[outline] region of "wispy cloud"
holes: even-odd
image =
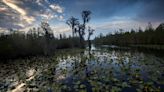
[[[163,22],[164,18],[164,11],[163,13],[164,4],[163,6],[164,1],[162,0],[110,0],[0,0],[0,27],[6,29],[14,28],[17,29],[28,28],[31,26],[35,25],[39,25],[40,21],[44,20],[49,21],[50,25],[54,26],[57,28],[55,30],[59,32],[68,32],[62,30],[68,30],[68,28],[67,27],[58,25],[62,21],[64,26],[65,22],[64,23],[65,19],[67,19],[71,16],[77,17],[80,21],[81,19],[81,14],[80,16],[81,11],[86,9],[92,11],[91,19],[90,23],[91,23],[95,24],[93,25],[96,30],[108,30],[106,31],[112,30],[114,31],[120,29],[120,28],[129,30],[132,28],[136,28],[140,27],[145,28],[146,25],[147,27],[147,22],[152,22],[153,25],[160,24],[158,23]]]
[[[34,20],[35,22],[35,18],[31,16],[27,16],[27,12],[26,11],[15,4],[10,0],[2,0],[5,4],[11,8],[19,13],[20,15],[21,20],[23,20],[29,24],[31,24]]]
[[[6,11],[8,9],[4,7],[0,7],[0,12],[2,13]]]
[[[25,16],[27,14],[26,11],[16,5],[10,0],[2,0],[4,3],[13,9],[20,13],[20,14]]]
[[[56,4],[51,4],[53,5],[49,5],[50,8],[55,11],[59,13],[63,13],[63,8],[60,6]]]
[[[60,5],[53,2],[51,4],[49,0],[16,0],[3,0],[1,1],[0,2],[0,18],[1,18],[0,22],[0,26],[1,28],[5,28],[10,29],[10,28],[23,29],[26,27],[28,27],[34,25],[35,22],[40,23],[38,22],[44,20],[48,21],[50,20],[52,21],[54,19],[63,20],[64,18],[62,14],[64,13],[64,9]]]
[[[69,26],[65,25],[67,24],[61,23],[52,28],[54,30],[54,34],[59,34],[62,33],[60,34],[67,32],[71,32],[71,28],[70,30]]]
[[[103,22],[92,25],[97,31],[106,31],[107,33],[111,32],[112,33],[119,30],[119,29],[123,29],[125,31],[130,31],[131,29],[138,30],[139,28],[139,27],[143,29],[145,29],[148,24],[148,22],[142,22],[130,19],[125,19],[127,20],[122,19],[122,21],[120,18],[119,20],[115,20],[107,22]],[[161,23],[159,22],[154,22],[152,23],[154,28],[155,28]]]

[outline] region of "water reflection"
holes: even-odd
[[[73,54],[66,54],[69,52],[63,52],[65,53],[60,55],[48,58],[43,58],[39,57],[28,60],[18,60],[14,62],[11,62],[7,64],[0,64],[1,69],[0,70],[0,91],[4,92],[9,91],[16,92],[23,91],[36,91],[40,92],[41,91],[58,92],[62,91],[73,92],[86,91],[90,92],[111,91],[141,91],[141,92],[146,90],[149,91],[159,91],[159,90],[163,91],[164,87],[164,59],[156,56],[138,52],[124,51],[115,50],[101,49],[93,49],[89,57],[88,51],[83,51],[85,52],[80,51]]]
[[[19,83],[17,82],[17,84],[16,84],[14,89],[9,90],[9,92],[24,92],[27,89],[27,86],[26,86],[27,84],[26,82],[30,81],[35,78],[36,75],[36,70],[32,68],[32,69],[27,70],[27,72],[26,72],[26,79],[24,83],[23,81],[19,82]],[[30,90],[30,89],[29,89]],[[27,90],[28,91],[28,90]]]
[[[160,59],[163,63],[164,61],[164,60],[154,56],[141,53],[137,52],[134,53],[126,51],[127,52],[112,51],[108,52],[108,51],[103,52],[99,51],[96,51],[92,52],[92,58],[88,58],[86,53],[79,58],[79,61],[74,60],[74,62],[67,62],[67,72],[66,72],[68,75],[64,81],[63,80],[64,86],[70,87],[70,91],[83,90],[91,91],[95,90],[104,91],[108,89],[114,87],[112,90],[121,90],[127,91],[131,90],[135,91],[140,90],[140,91],[147,90],[159,90],[163,90],[163,85],[159,80],[155,80],[158,79],[162,80],[164,79],[160,76],[164,73],[160,66],[163,64],[156,61]],[[99,84],[103,84],[107,89],[104,89],[100,87],[96,88]],[[88,87],[83,88],[82,90],[79,86],[82,85],[91,85]],[[149,85],[147,89],[144,89],[145,85]],[[124,86],[129,88],[124,89],[124,87],[120,87],[120,86]],[[69,61],[71,61],[66,58],[63,60]],[[64,82],[69,81],[69,84]],[[76,82],[80,82],[79,81],[81,82],[76,84]],[[76,67],[77,68],[72,68],[72,67]],[[76,64],[72,64],[76,62]],[[158,74],[155,73],[158,72]],[[75,86],[79,85],[78,86],[78,87]]]

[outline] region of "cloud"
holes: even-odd
[[[164,1],[162,0],[144,0],[143,2],[142,0],[142,5],[138,14],[137,13],[137,18],[135,19],[138,19],[142,21],[158,22],[159,21],[163,22],[164,20],[164,11],[163,13],[164,5]]]
[[[54,27],[52,27],[52,31],[53,30],[55,35],[61,34],[67,32],[71,32],[71,29],[69,28],[70,27],[65,24],[66,23],[61,23],[59,24],[58,24]]]
[[[1,28],[0,26],[0,33],[3,33],[6,29],[5,28]]]
[[[144,22],[128,19],[122,19],[118,18],[121,20],[116,20],[118,19],[108,22],[106,22],[94,24],[92,25],[94,28],[95,29],[98,31],[106,32],[107,33],[112,32],[112,33],[119,30],[119,29],[123,29],[125,31],[130,31],[131,29],[138,30],[139,28],[139,27],[143,29],[145,29],[147,27],[148,23],[149,22]],[[155,28],[161,23],[159,22],[153,22],[152,25],[153,23],[153,28]]]
[[[2,11],[2,9],[4,10],[5,8],[5,11],[2,15],[1,13],[0,17],[4,18],[0,21],[2,22],[0,25],[1,27],[16,28],[18,29],[27,26],[25,25],[29,25],[32,24],[35,20],[36,19],[32,16],[28,16],[28,14],[26,10],[22,8],[15,4],[18,4],[18,2],[14,0],[2,0],[2,3],[4,3],[3,6],[5,6],[1,8]],[[3,22],[4,20],[5,22],[5,23]]]
[[[40,16],[44,19],[43,20],[49,21],[47,20],[50,20],[54,18],[54,15],[50,13],[45,13],[38,15]]]
[[[21,26],[22,28],[26,26],[22,23],[16,23],[15,25]]]
[[[41,23],[39,22],[43,19],[49,21],[53,24],[54,22],[51,21],[55,20],[60,21],[64,21],[66,17],[74,16],[80,19],[82,19],[80,15],[81,11],[87,9],[92,11],[91,20],[91,24],[94,20],[95,24],[94,26],[98,29],[103,30],[108,30],[112,29],[112,30],[121,28],[130,29],[133,27],[146,26],[147,22],[151,22],[156,25],[157,24],[164,21],[164,15],[163,8],[164,10],[163,0],[61,0],[63,1],[55,0],[0,0],[0,27],[9,29],[10,28],[20,29],[25,28],[29,28],[27,27],[32,26],[36,23]],[[59,24],[54,26],[60,26],[57,30],[60,32],[59,28],[63,28]],[[62,14],[64,13],[65,15]]]
[[[56,4],[52,4],[54,5],[49,5],[49,7],[53,10],[58,12],[59,13],[63,13],[63,8],[60,6]]]
[[[40,2],[44,0],[36,0],[36,3],[41,6],[44,5]]]
[[[59,20],[63,19],[62,13],[64,12],[63,8],[54,2],[50,3],[50,1],[48,0],[4,0],[0,1],[0,27],[9,29],[11,28],[18,29],[22,29],[26,27],[28,27],[34,25],[34,23],[38,23],[43,20],[47,20],[48,21],[56,18],[57,19]],[[55,7],[50,7],[50,5],[52,5]]]
[[[26,11],[19,7],[13,3],[12,2],[11,0],[2,0],[4,3],[10,7],[18,12],[22,15],[24,16],[27,15]]]
[[[132,16],[136,18],[136,20],[145,21],[149,22],[150,21],[155,22],[159,21],[163,22],[164,20],[164,11],[163,13],[164,5],[164,0],[71,0],[75,2],[75,4],[73,3],[70,4],[70,0],[66,2],[69,4],[66,4],[70,11],[68,11],[68,13],[72,13],[72,15],[78,15],[77,13],[81,12],[82,10],[87,9],[91,10],[93,12],[93,16],[97,18],[97,19],[108,18],[115,16]],[[67,8],[66,9],[68,10]]]
[[[59,17],[59,20],[64,21],[64,18],[61,14]]]
[[[0,12],[6,12],[7,8],[3,7],[0,7]]]
[[[10,0],[2,0],[5,4],[11,8],[19,13],[20,15],[21,20],[27,22],[25,23],[31,24],[34,20],[35,22],[35,18],[31,16],[27,16],[27,12],[26,11],[15,4]]]

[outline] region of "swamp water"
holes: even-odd
[[[164,58],[156,56],[152,54],[147,54],[135,51],[130,51],[112,50],[104,49],[94,49],[89,56],[87,49],[86,51],[78,50],[66,50],[62,51],[57,55],[48,58],[44,57],[35,57],[28,59],[9,60],[8,62],[0,62],[0,92],[164,92]]]

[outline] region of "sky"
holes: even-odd
[[[13,29],[17,29],[25,31],[29,30],[29,28],[33,27],[37,27],[40,25],[41,21],[48,21],[55,34],[63,33],[70,34],[71,32],[70,28],[69,27],[65,22],[66,20],[72,16],[73,16],[81,20],[81,12],[84,10],[89,10],[92,12],[91,17],[91,19],[88,25],[95,29],[95,35],[97,35],[101,33],[105,34],[115,32],[115,31],[120,29],[124,29],[124,31],[128,31],[133,28],[134,29],[138,29],[140,26],[143,30],[146,27],[148,22],[151,22],[154,27],[155,27],[161,23],[164,22],[164,0],[0,0],[0,31],[5,30],[13,28]]]

